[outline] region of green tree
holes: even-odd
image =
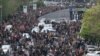
[[[43,0],[39,0],[36,2],[38,8],[39,7],[44,7],[45,6],[43,2]]]
[[[99,41],[100,43],[100,5],[98,5],[94,7],[89,9],[85,12],[83,17],[82,26],[80,32],[81,36],[85,38],[86,39],[92,40],[96,42],[98,42]]]
[[[17,10],[20,5],[27,5],[29,1],[32,1],[30,0],[2,0],[3,11],[2,10],[3,14],[2,12],[3,16],[4,17],[8,16],[8,15],[13,13]],[[1,1],[1,0],[0,0],[0,1]]]
[[[96,3],[100,4],[100,0],[96,0]]]
[[[3,11],[2,10],[3,14],[2,12],[3,16],[4,17],[5,17],[12,13],[14,13],[21,4],[21,0],[2,0],[2,5],[3,9],[2,7]]]
[[[23,6],[24,5],[28,5],[30,1],[32,2],[34,0],[21,0]]]

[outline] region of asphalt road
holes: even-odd
[[[69,11],[69,9],[64,9],[62,10],[61,10],[47,14],[43,16],[39,17],[39,20],[43,19],[41,18],[46,18],[46,20],[52,20],[61,21],[62,19],[69,20],[70,16]]]

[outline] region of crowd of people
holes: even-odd
[[[85,43],[79,40],[75,42],[73,41],[77,39],[77,32],[78,32],[80,28],[80,24],[82,24],[78,21],[73,21],[69,23],[63,22],[58,23],[56,22],[49,22],[53,25],[51,26],[57,31],[51,32],[52,31],[47,31],[47,33],[43,32],[38,32],[38,33],[34,31],[35,32],[31,32],[32,28],[33,28],[38,25],[38,21],[39,22],[36,17],[29,14],[31,13],[25,14],[22,12],[18,12],[16,13],[8,16],[7,19],[3,20],[0,24],[0,56],[76,56],[74,55],[78,56],[82,56],[84,48],[84,44],[82,43]],[[10,45],[10,51],[9,51],[5,53],[3,52],[2,45]],[[43,27],[43,26],[41,27],[40,25],[39,29],[42,29]],[[49,8],[48,11],[51,11]],[[53,9],[52,7],[51,9]]]

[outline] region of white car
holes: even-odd
[[[46,31],[47,33],[47,29],[49,31],[51,31],[55,32],[57,30],[53,29],[52,24],[45,24],[43,30],[42,28],[41,32],[45,32]]]
[[[95,49],[99,47],[92,45],[87,45],[87,47],[86,48],[88,53],[95,51],[97,50]]]
[[[87,53],[86,56],[96,56],[96,54],[94,53]]]
[[[90,53],[96,51],[96,49],[94,48],[87,48],[87,52]]]
[[[86,54],[86,56],[100,56],[100,51],[94,51],[96,52],[91,52]]]
[[[97,46],[93,45],[87,45],[87,48],[99,48]]]
[[[99,56],[100,56],[100,51],[95,51],[95,55],[96,54]]]

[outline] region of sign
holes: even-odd
[[[5,32],[6,30],[10,31],[13,26],[11,25],[6,25],[5,28]]]
[[[33,4],[33,10],[36,10],[37,8],[37,4]]]
[[[10,45],[2,45],[2,47],[1,47],[4,53],[8,53],[6,52],[10,50]]]
[[[27,13],[27,6],[25,4],[23,7],[23,12],[26,13]]]

